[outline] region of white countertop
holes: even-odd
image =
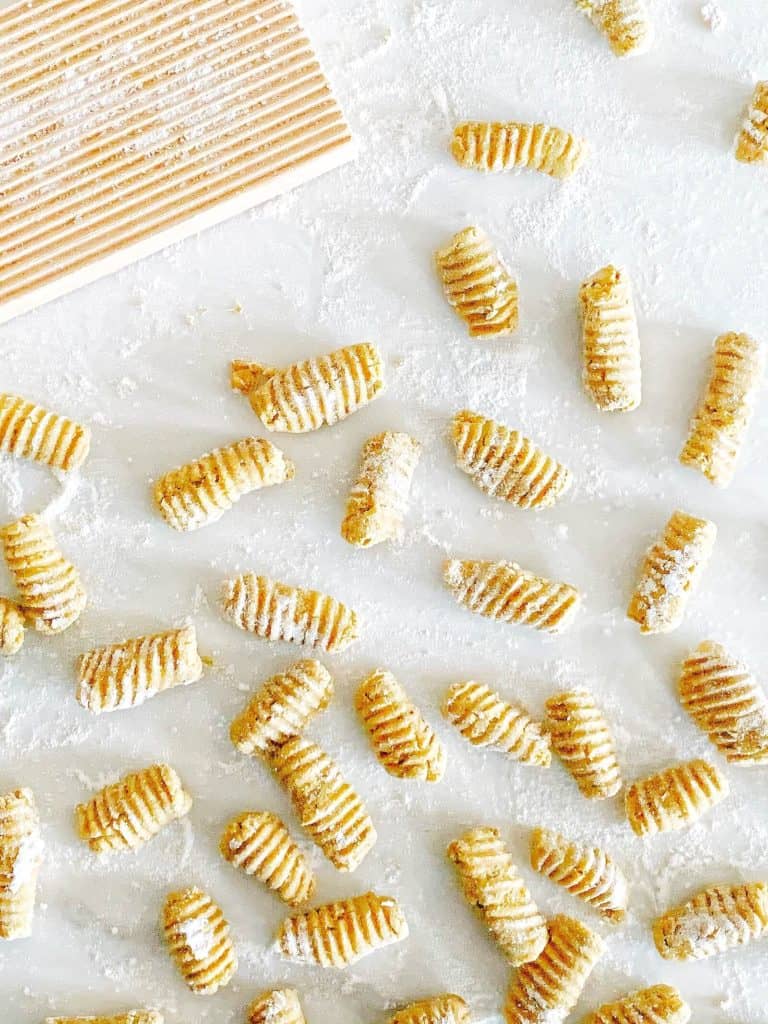
[[[170,1024],[242,1024],[246,1003],[261,989],[289,981],[300,990],[309,1024],[383,1024],[392,1005],[448,989],[465,995],[479,1024],[496,1024],[510,972],[460,895],[443,847],[462,829],[483,821],[501,826],[543,911],[572,913],[610,941],[573,1018],[633,988],[662,981],[679,986],[698,1024],[758,1024],[768,1002],[767,945],[757,944],[700,964],[674,966],[659,959],[648,933],[653,915],[705,884],[768,877],[767,769],[727,768],[733,795],[689,830],[641,843],[623,822],[620,802],[588,803],[561,767],[527,769],[469,747],[439,719],[439,700],[451,681],[474,677],[521,699],[537,716],[555,688],[584,682],[595,691],[614,726],[626,779],[696,754],[717,757],[674,698],[678,661],[702,639],[718,639],[768,676],[764,636],[768,569],[768,397],[763,394],[736,481],[723,493],[675,461],[717,334],[734,328],[766,338],[768,171],[735,163],[731,143],[755,79],[768,76],[768,21],[760,0],[720,0],[727,25],[712,33],[696,0],[653,1],[658,40],[649,55],[621,62],[566,0],[304,0],[302,11],[361,144],[359,161],[304,188],[0,328],[0,389],[17,391],[92,424],[95,444],[79,481],[65,489],[42,468],[0,460],[0,511],[5,519],[49,505],[61,545],[81,569],[92,601],[76,627],[53,641],[31,635],[17,659],[0,665],[0,789],[31,785],[40,804],[46,849],[34,938],[4,946],[0,958],[2,1024],[37,1024],[48,1013],[88,1014],[154,1005]],[[220,620],[214,602],[220,579],[250,568],[329,591],[361,611],[363,640],[343,655],[324,659],[337,679],[337,698],[308,734],[332,751],[362,792],[379,830],[379,843],[354,876],[342,876],[312,850],[323,900],[372,888],[399,896],[410,922],[412,938],[339,974],[284,965],[266,949],[284,910],[275,897],[219,859],[218,834],[232,813],[272,808],[299,832],[286,798],[262,767],[234,752],[227,725],[259,682],[300,655],[299,649],[250,639]],[[172,533],[151,507],[149,481],[158,474],[219,444],[263,430],[245,401],[227,389],[228,360],[237,355],[279,364],[359,340],[375,340],[386,355],[389,388],[382,399],[340,425],[310,435],[273,437],[298,464],[294,483],[245,498],[218,524],[187,536]],[[93,719],[74,702],[74,656],[88,647],[178,623],[191,615],[215,664],[202,681],[128,711]],[[635,283],[644,359],[644,404],[630,415],[600,416],[581,391],[576,293],[581,279],[608,261],[624,263]],[[467,405],[524,430],[574,469],[574,491],[552,511],[525,513],[489,500],[454,467],[444,431],[453,411]],[[573,630],[556,639],[481,620],[457,608],[439,580],[444,555],[506,558],[584,589],[585,607]],[[163,759],[174,765],[195,799],[191,813],[138,853],[99,863],[73,834],[73,806],[128,770]],[[623,614],[639,559],[676,506],[713,519],[720,530],[715,554],[682,628],[668,637],[642,638]],[[432,268],[432,249],[472,221],[494,236],[521,283],[521,328],[512,340],[471,342],[443,298]],[[338,526],[363,439],[384,427],[409,431],[425,443],[403,544],[358,552],[341,541]],[[592,143],[589,166],[564,185],[533,173],[485,178],[457,168],[446,152],[451,126],[462,117],[541,119],[576,130]],[[374,760],[351,707],[353,686],[378,664],[393,670],[445,739],[450,760],[444,783],[431,787],[392,780]],[[206,886],[232,923],[242,963],[234,984],[210,1000],[188,995],[162,945],[156,922],[165,892],[187,882]],[[607,846],[629,873],[632,895],[629,921],[615,929],[525,866],[529,825],[549,825]]]

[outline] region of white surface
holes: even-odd
[[[439,721],[438,704],[449,682],[473,676],[522,699],[537,715],[555,687],[584,681],[595,690],[614,725],[626,778],[711,749],[681,712],[674,695],[678,660],[704,637],[722,640],[766,676],[765,616],[768,401],[763,396],[738,478],[724,494],[675,462],[688,417],[700,391],[713,338],[728,328],[765,336],[767,172],[732,160],[731,141],[755,77],[767,74],[768,26],[759,0],[720,3],[727,25],[712,34],[695,2],[653,3],[659,37],[650,55],[620,63],[566,0],[323,0],[302,10],[362,145],[358,163],[0,329],[1,384],[91,421],[96,439],[81,481],[56,502],[56,532],[86,579],[92,602],[77,626],[55,641],[31,636],[21,656],[0,668],[1,786],[32,785],[41,807],[47,851],[34,938],[0,951],[2,1024],[36,1024],[47,1012],[91,1014],[147,1004],[164,1010],[169,1024],[241,1024],[245,1004],[262,988],[289,981],[300,989],[310,1024],[383,1024],[391,1004],[444,989],[469,998],[477,1021],[495,1024],[510,972],[462,901],[442,850],[461,828],[484,821],[501,825],[543,910],[572,912],[609,938],[609,952],[594,972],[578,1012],[647,982],[677,983],[701,1024],[763,1021],[768,992],[765,943],[698,965],[668,965],[653,951],[648,925],[653,914],[705,883],[768,876],[766,770],[727,769],[734,794],[691,830],[642,843],[631,836],[619,804],[583,801],[561,767],[527,770],[471,748]],[[284,795],[262,767],[234,753],[227,726],[258,682],[301,652],[249,639],[219,619],[213,602],[220,579],[250,567],[327,590],[360,609],[363,641],[330,664],[339,695],[309,733],[333,752],[362,791],[380,831],[379,843],[354,877],[339,875],[314,851],[322,899],[374,888],[403,900],[413,937],[340,975],[282,965],[266,948],[284,909],[272,896],[220,860],[217,834],[234,812],[269,807],[298,829]],[[150,507],[149,482],[156,474],[215,445],[261,429],[244,400],[227,389],[228,359],[248,355],[277,364],[366,338],[378,341],[387,357],[389,390],[377,403],[329,431],[277,440],[298,464],[294,483],[244,500],[218,524],[187,537],[172,533]],[[93,719],[74,702],[73,656],[91,645],[165,626],[191,614],[216,665],[199,684],[158,697],[140,708]],[[645,398],[639,412],[602,418],[581,392],[575,299],[579,280],[610,259],[626,263],[636,286],[643,344]],[[455,467],[443,433],[450,414],[465,404],[520,426],[574,468],[576,487],[559,507],[544,513],[518,512],[489,501]],[[478,619],[457,608],[439,581],[444,554],[506,557],[582,586],[585,609],[572,631],[555,640]],[[107,780],[160,758],[174,764],[195,800],[191,813],[136,856],[97,862],[73,836],[72,808]],[[715,556],[682,628],[667,638],[641,638],[623,613],[641,552],[677,505],[715,519],[720,531]],[[590,165],[565,186],[536,175],[483,178],[455,167],[445,150],[452,122],[466,116],[541,118],[579,130],[593,143]],[[470,342],[440,294],[431,266],[431,250],[472,220],[496,237],[521,281],[521,329],[512,341]],[[350,704],[354,684],[377,664],[392,669],[444,735],[450,756],[446,780],[429,789],[392,780],[373,760]],[[410,430],[425,443],[403,546],[356,552],[338,537],[344,501],[364,438],[384,427]],[[188,995],[161,944],[156,921],[165,892],[182,883],[203,884],[222,905],[236,935],[242,967],[230,988],[209,1000]],[[631,876],[632,915],[615,930],[525,867],[527,827],[537,822],[605,843]],[[2,462],[2,515],[40,508],[60,493],[43,469]]]

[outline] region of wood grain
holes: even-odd
[[[0,11],[0,323],[341,164],[352,155],[351,133],[291,4],[281,0],[37,0],[32,6],[24,0]]]

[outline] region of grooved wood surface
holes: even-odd
[[[278,0],[28,0],[0,10],[0,322],[10,318],[276,194],[344,161],[351,153],[351,133],[291,4]]]

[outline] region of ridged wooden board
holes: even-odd
[[[23,0],[0,10],[0,323],[297,185],[351,158],[353,147],[348,126],[291,4],[282,0],[34,0]]]

